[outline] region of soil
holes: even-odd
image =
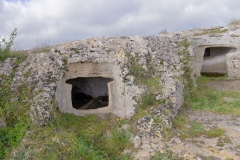
[[[232,115],[221,115],[214,113],[203,111],[189,111],[188,117],[195,122],[199,122],[203,124],[206,130],[213,128],[220,128],[225,130],[225,134],[226,135],[214,138],[209,138],[205,135],[200,136],[193,139],[180,140],[179,136],[173,137],[167,144],[167,148],[171,150],[175,153],[187,160],[226,160],[224,159],[233,160],[240,160],[240,118]],[[218,79],[205,84],[215,89],[226,90],[240,90],[240,80]]]

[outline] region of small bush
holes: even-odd
[[[9,155],[12,148],[17,146],[20,143],[24,136],[26,132],[30,125],[29,121],[21,120],[15,124],[13,125],[15,126],[8,126],[8,127],[4,129],[0,129],[0,136],[1,134],[0,141],[0,159],[1,159]]]
[[[145,93],[143,94],[142,95],[140,105],[140,107],[144,109],[150,106],[153,106],[157,102],[153,93]]]
[[[121,154],[125,148],[130,148],[132,145],[131,140],[130,142],[131,135],[130,133],[122,129],[117,128],[113,130],[112,130],[109,138],[106,138],[102,144],[104,149],[109,155],[109,156],[113,157],[113,155],[121,155]]]
[[[169,150],[167,151],[165,152],[167,153],[161,153],[159,152],[156,154],[157,155],[150,159],[153,160],[178,160],[182,158],[179,158],[176,154]]]
[[[17,58],[18,60],[18,62],[22,62],[26,57],[26,54],[24,52],[20,51],[12,51],[11,48],[13,46],[15,38],[16,38],[17,34],[17,28],[15,28],[12,32],[9,37],[1,37],[0,35],[0,61],[3,61],[8,58]]]
[[[208,138],[212,138],[219,137],[225,135],[225,130],[224,130],[220,128],[214,128],[212,129],[211,129],[205,132],[205,134]]]
[[[190,128],[187,130],[189,131],[187,131],[190,136],[198,137],[204,134],[205,129],[203,125],[199,123],[192,123]]]
[[[237,149],[240,149],[240,145],[237,145],[233,148]]]
[[[227,25],[232,26],[240,25],[240,19],[234,19],[230,20],[229,24]]]
[[[6,54],[10,52],[11,50],[11,48],[14,43],[14,39],[16,38],[17,34],[17,28],[15,28],[12,32],[8,38],[2,37],[0,37],[1,41],[0,42],[0,54]]]

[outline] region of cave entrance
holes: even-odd
[[[203,61],[201,71],[201,75],[218,76],[223,76],[227,74],[227,67],[226,58],[226,54],[231,53],[236,51],[237,49],[233,47],[207,47],[206,49],[205,47]]]
[[[86,110],[91,109],[95,109],[105,107],[107,107],[109,103],[109,98],[108,83],[114,80],[110,78],[96,77],[77,77],[79,78],[69,79],[65,82],[72,85],[71,95],[72,103],[72,107],[76,109]]]

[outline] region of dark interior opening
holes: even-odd
[[[232,47],[224,47],[218,46],[220,47],[209,47],[205,48],[204,53],[203,61],[201,71],[201,75],[214,76],[223,76],[227,74],[227,70],[226,55],[229,53],[235,52],[236,50],[236,48]]]
[[[206,48],[204,53],[204,57],[206,57],[210,56],[210,48]]]
[[[70,79],[65,82],[72,85],[71,97],[72,99],[72,104],[73,108],[78,109],[85,109],[83,110],[91,109],[95,109],[105,107],[107,107],[109,102],[109,95],[108,86],[107,84],[112,81],[114,80],[110,78],[96,77],[77,77],[79,78]]]

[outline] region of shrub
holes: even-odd
[[[16,38],[17,34],[17,28],[15,28],[10,35],[9,38],[4,37],[0,37],[1,41],[0,42],[0,54],[5,54],[10,53],[11,49],[11,47],[12,47],[14,43],[14,39]]]
[[[213,128],[207,131],[205,132],[207,133],[205,133],[207,137],[212,138],[223,136],[225,133],[225,131],[223,129],[219,128]]]
[[[228,25],[231,26],[240,25],[240,19],[231,19]]]
[[[162,154],[163,153],[157,152],[156,156],[152,157],[151,160],[175,160],[182,159],[180,158],[175,154],[171,151],[169,150],[166,151],[166,152]]]

